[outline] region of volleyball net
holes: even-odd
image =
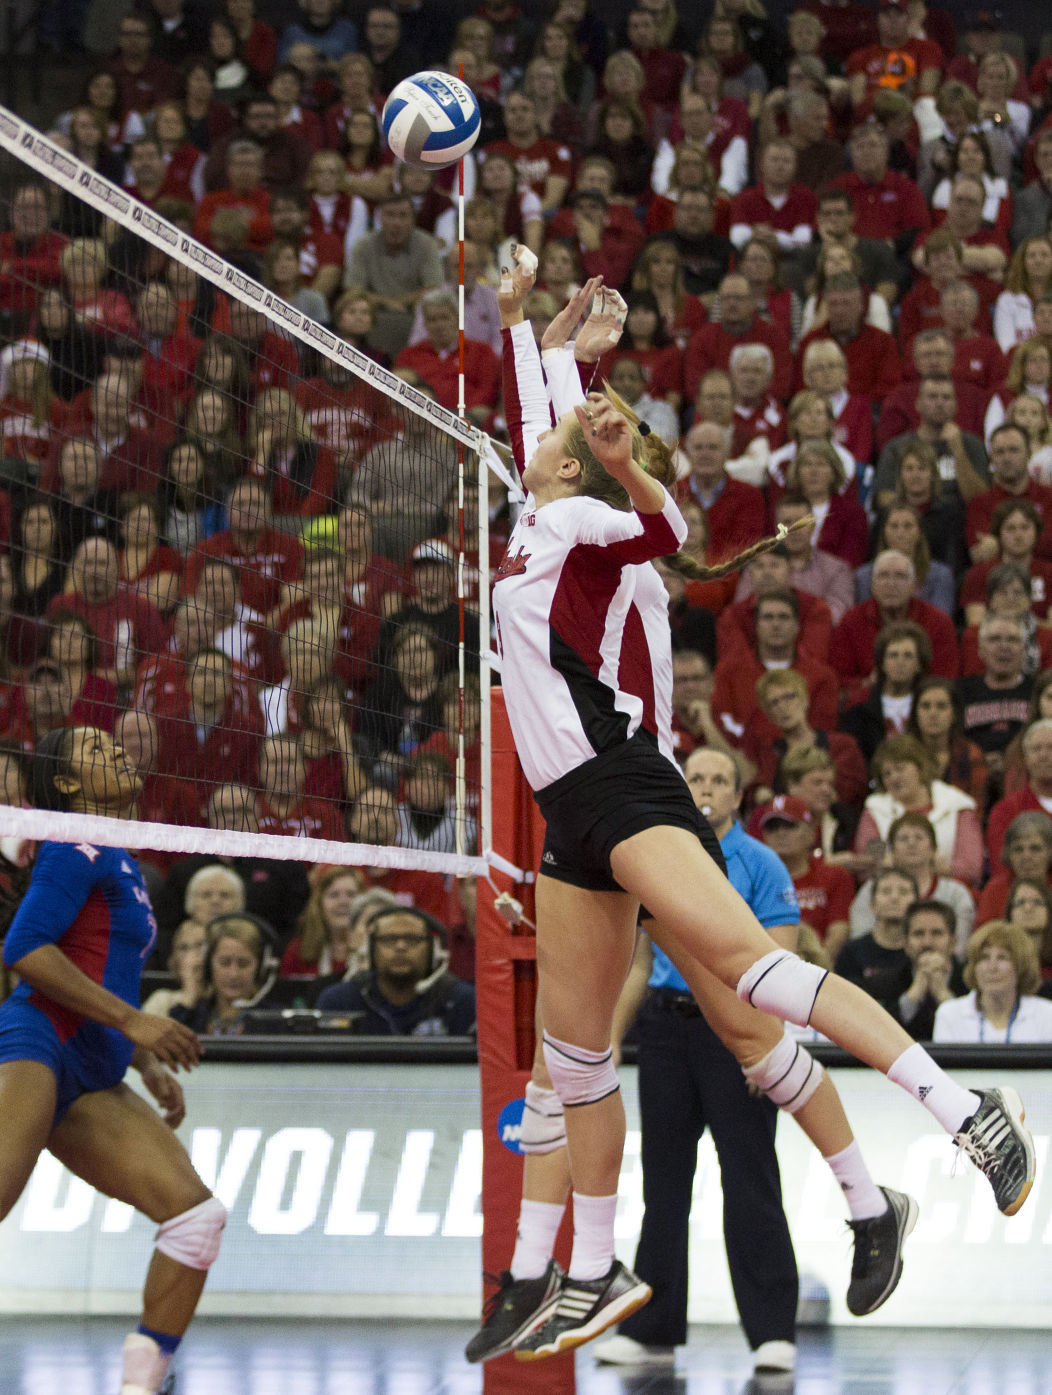
[[[0,769],[57,726],[98,726],[113,732],[142,777],[138,822],[20,807],[13,776],[0,809],[0,838],[92,841],[147,849],[409,868],[466,875],[483,872],[490,839],[488,680],[479,649],[489,650],[486,436],[438,403],[428,388],[391,372],[365,345],[377,304],[353,292],[337,293],[328,325],[309,315],[319,299],[288,294],[279,259],[304,241],[295,199],[266,215],[284,228],[259,255],[252,219],[236,198],[194,236],[194,207],[175,198],[147,207],[10,112],[0,112],[0,329],[0,522],[4,674],[0,689]]]

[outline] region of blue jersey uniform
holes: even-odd
[[[730,882],[746,902],[764,928],[785,924],[798,924],[800,919],[798,902],[792,880],[780,858],[764,844],[746,834],[739,823],[735,822],[720,841]],[[653,967],[649,982],[650,987],[689,993],[689,987],[667,956],[654,944],[653,949]]]
[[[138,1008],[142,968],[156,940],[157,927],[144,881],[136,860],[124,849],[90,845],[44,842],[37,853],[30,884],[3,942],[4,963],[10,966],[35,949],[53,943],[89,978],[133,1006]],[[59,1086],[57,1121],[79,1094],[112,1086],[123,1079],[135,1047],[124,1035],[62,1006],[23,980],[0,1008],[0,1061],[29,1059],[43,1062],[55,1072]]]

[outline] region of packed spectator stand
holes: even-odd
[[[697,583],[665,568],[676,653],[675,727],[681,754],[703,743],[735,752],[746,776],[745,820],[790,866],[813,952],[870,986],[917,1036],[931,1034],[941,1003],[972,990],[980,1023],[986,965],[1011,958],[1020,993],[1052,995],[1052,56],[1052,33],[1008,31],[996,11],[886,1],[812,0],[769,16],[758,0],[686,6],[643,0],[614,21],[598,0],[464,4],[144,0],[116,23],[114,54],[92,63],[79,104],[53,116],[50,133],[92,166],[451,410],[457,403],[455,174],[397,167],[381,140],[377,117],[393,84],[424,66],[460,70],[479,98],[484,132],[466,167],[467,416],[500,438],[496,285],[511,241],[540,255],[540,276],[527,308],[537,338],[577,284],[601,274],[629,303],[624,338],[595,368],[677,450],[689,552],[711,564],[810,513],[815,522],[733,577]],[[9,190],[10,228],[0,236],[1,619],[6,645],[0,712],[3,800],[20,802],[20,757],[52,726],[88,720],[118,731],[146,777],[143,813],[166,821],[453,850],[450,784],[459,717],[451,513],[456,451],[419,471],[412,422],[396,433],[379,400],[362,429],[362,388],[239,304],[202,296],[183,265],[158,263],[134,287],[121,275],[120,243],[91,210],[25,176]],[[455,979],[473,979],[473,886],[431,873],[149,855],[176,1011],[198,1002],[203,929],[215,912],[198,879],[226,881],[227,905],[273,921],[275,944],[254,947],[256,984],[273,956],[280,1002],[312,1002],[346,977],[374,974],[368,915],[413,905],[445,930]],[[500,489],[489,505],[495,569],[512,519]],[[477,691],[466,702],[469,787],[478,786]],[[944,941],[917,906],[947,907]],[[973,956],[972,928],[1004,924]]]

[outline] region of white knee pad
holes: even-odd
[[[804,961],[784,948],[772,951],[753,964],[741,977],[737,986],[737,996],[760,1010],[800,1026],[807,1026],[819,991],[829,972]]]
[[[208,1200],[162,1224],[156,1232],[155,1245],[158,1251],[188,1268],[204,1271],[211,1267],[219,1253],[222,1233],[227,1219],[227,1209],[213,1196]]]
[[[537,1085],[531,1080],[525,1087],[525,1103],[519,1139],[520,1150],[526,1154],[547,1154],[565,1145],[566,1140],[563,1108],[555,1091]]]
[[[812,1057],[802,1045],[786,1032],[776,1046],[758,1063],[742,1069],[746,1079],[762,1091],[775,1105],[791,1114],[795,1113],[809,1101],[819,1087],[825,1074],[823,1066]]]
[[[596,1053],[552,1037],[545,1031],[543,1037],[543,1055],[556,1093],[564,1108],[596,1103],[619,1089],[619,1083],[610,1048],[603,1053]]]

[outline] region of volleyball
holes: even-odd
[[[457,78],[443,72],[428,70],[416,74],[398,83],[389,95],[382,112],[381,123],[385,139],[396,158],[415,166],[438,169],[454,164],[474,146],[480,130],[480,112],[476,98],[468,86]]]

